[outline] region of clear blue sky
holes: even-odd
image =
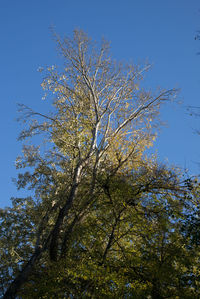
[[[200,2],[196,0],[122,0],[103,0],[99,1],[89,0],[76,0],[72,1],[62,0],[36,0],[32,1],[22,0],[0,0],[0,81],[1,91],[0,95],[1,107],[0,112],[1,156],[1,170],[0,174],[1,194],[0,206],[9,205],[10,196],[19,196],[24,193],[17,192],[11,178],[16,176],[14,162],[21,149],[21,145],[16,139],[20,129],[19,124],[14,120],[17,116],[16,109],[16,103],[21,102],[32,107],[37,110],[48,111],[48,103],[41,100],[42,93],[40,85],[41,77],[37,70],[39,66],[51,65],[57,61],[55,46],[48,28],[53,25],[59,34],[71,35],[74,28],[80,28],[87,32],[91,37],[98,40],[103,36],[110,40],[113,57],[120,60],[132,60],[136,63],[142,63],[147,61],[153,64],[153,68],[146,77],[145,85],[153,89],[158,86],[165,88],[180,88],[179,98],[183,101],[183,106],[167,105],[162,111],[162,119],[168,122],[168,127],[162,129],[155,147],[158,151],[158,155],[161,161],[168,159],[169,164],[174,164],[189,169],[191,174],[199,174],[199,168],[196,162],[200,161],[199,147],[200,143],[200,136],[194,135],[194,129],[200,127],[200,119],[191,118],[187,115],[185,106],[190,105],[200,106],[200,56],[196,55],[200,48],[200,42],[194,40],[196,30],[200,29]]]

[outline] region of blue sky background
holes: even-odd
[[[15,186],[12,182],[12,177],[16,177],[17,173],[14,162],[16,157],[21,152],[21,144],[16,140],[21,127],[15,120],[17,113],[16,103],[21,102],[39,111],[48,111],[49,107],[47,102],[42,101],[41,76],[37,71],[38,67],[55,64],[58,60],[49,27],[53,25],[59,34],[71,36],[74,28],[80,28],[87,32],[92,38],[98,40],[103,36],[111,42],[111,51],[115,59],[130,61],[141,64],[149,61],[153,66],[146,76],[145,85],[153,90],[157,87],[168,88],[180,88],[179,99],[183,101],[183,105],[166,105],[162,110],[162,119],[168,122],[168,126],[163,128],[155,145],[160,160],[189,169],[190,174],[194,175],[199,173],[200,152],[199,154],[200,137],[194,133],[195,129],[200,128],[200,119],[188,116],[186,109],[187,105],[200,106],[200,58],[197,54],[200,49],[200,41],[194,41],[195,33],[200,27],[200,2],[196,0],[126,0],[122,1],[116,0],[87,0],[83,1],[79,0],[70,1],[64,0],[36,0],[32,1],[22,0],[0,0],[0,84],[1,88],[0,99],[0,125],[1,145],[0,149],[1,165],[0,177],[1,191],[0,206],[9,205],[9,197],[24,195],[24,192],[17,192]]]

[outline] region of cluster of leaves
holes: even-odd
[[[198,233],[199,213],[199,183],[191,180],[184,181],[179,172],[157,164],[155,157],[146,158],[146,151],[154,141],[159,122],[158,117],[160,105],[174,95],[174,90],[160,92],[155,96],[139,87],[139,82],[142,78],[142,70],[134,65],[124,66],[112,61],[108,53],[108,45],[104,40],[99,51],[83,31],[75,31],[73,40],[56,37],[58,45],[64,58],[64,71],[60,73],[56,67],[49,68],[42,84],[46,94],[53,94],[54,112],[44,115],[33,111],[25,106],[21,106],[27,127],[21,132],[20,139],[24,140],[38,134],[42,134],[45,146],[24,145],[23,155],[17,159],[17,168],[28,169],[19,175],[17,182],[18,188],[27,188],[34,191],[34,198],[13,199],[13,207],[1,210],[0,241],[2,255],[0,278],[2,297],[8,298],[93,298],[199,298],[199,252]],[[191,222],[196,225],[197,230],[192,229]]]
[[[192,181],[186,183],[187,189],[177,189],[177,175],[164,168],[158,169],[158,165],[147,165],[126,177],[121,175],[109,177],[105,175],[98,178],[96,193],[90,206],[83,210],[81,199],[85,192],[85,184],[81,187],[80,198],[77,194],[77,201],[64,225],[65,229],[61,233],[60,242],[66,238],[66,231],[68,235],[67,248],[60,246],[59,252],[60,256],[56,261],[51,261],[47,253],[35,264],[30,276],[19,292],[20,297],[27,298],[144,298],[150,297],[155,298],[198,298],[200,281],[199,276],[199,231],[198,227],[199,219],[199,184]],[[14,206],[2,217],[6,220],[1,225],[1,240],[2,248],[8,248],[2,255],[1,270],[1,285],[4,289],[32,254],[36,236],[34,232],[41,216],[38,212],[38,208],[34,207],[34,202],[29,199],[23,203],[26,208],[22,207],[22,201],[14,202]],[[163,175],[168,182],[163,183]],[[75,225],[73,227],[74,219],[78,219]],[[50,227],[53,219],[47,223]]]

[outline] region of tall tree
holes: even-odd
[[[17,159],[17,168],[27,167],[27,171],[19,175],[17,182],[18,188],[27,187],[35,191],[35,199],[27,202],[27,206],[19,212],[20,217],[30,218],[24,237],[25,245],[30,247],[29,252],[25,254],[18,270],[13,268],[11,278],[15,276],[4,294],[4,298],[14,298],[19,291],[23,292],[23,284],[30,279],[38,265],[45,265],[47,261],[56,263],[72,249],[69,245],[72,239],[74,244],[83,236],[82,246],[84,251],[84,236],[88,221],[97,220],[105,207],[104,203],[99,204],[99,198],[102,192],[106,193],[111,205],[113,200],[110,196],[108,187],[110,180],[119,176],[127,178],[131,173],[137,174],[135,180],[135,198],[131,201],[127,198],[124,204],[121,195],[119,206],[112,208],[110,214],[105,213],[105,221],[110,223],[110,232],[104,233],[107,240],[106,247],[101,244],[97,251],[101,249],[101,262],[103,264],[114,240],[114,235],[124,211],[128,212],[123,205],[132,205],[140,194],[147,191],[151,193],[156,190],[182,190],[176,178],[173,182],[169,180],[169,172],[159,172],[147,158],[145,162],[144,151],[151,146],[156,136],[156,128],[159,124],[158,114],[162,103],[174,96],[175,90],[164,90],[155,95],[141,88],[139,84],[146,69],[136,66],[117,63],[110,57],[108,43],[103,40],[99,49],[83,31],[75,31],[72,39],[66,38],[62,39],[55,35],[59,51],[64,59],[64,67],[61,71],[54,66],[47,69],[42,85],[46,97],[50,95],[53,99],[53,112],[44,115],[22,105],[22,120],[28,124],[20,136],[21,141],[41,133],[46,146],[42,147],[26,144],[23,148],[23,156]],[[138,175],[145,170],[152,174],[152,181],[145,181],[145,177]],[[86,237],[87,242],[93,241]],[[20,232],[16,232],[17,239]]]

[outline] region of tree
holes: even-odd
[[[186,187],[183,193],[177,185],[177,174],[163,167],[159,169],[156,164],[148,164],[128,177],[120,175],[107,179],[98,178],[99,192],[93,205],[85,212],[84,219],[73,228],[73,233],[68,240],[68,248],[62,258],[55,262],[50,262],[46,254],[34,267],[28,280],[18,294],[23,298],[47,298],[51,297],[98,298],[128,297],[145,298],[150,295],[154,298],[178,297],[179,298],[198,298],[199,282],[198,283],[199,250],[198,246],[194,245],[194,238],[197,234],[196,229],[192,234],[190,221],[197,211],[193,208],[192,204],[198,205],[199,199],[199,188],[197,183],[195,189],[192,181],[185,181]],[[27,244],[24,236],[18,241],[10,244],[15,246],[15,251],[12,257],[19,260],[18,254],[20,249],[16,244],[20,244],[23,256],[23,243]],[[4,231],[18,231],[19,227],[4,225]],[[75,212],[79,213],[77,205]],[[27,224],[23,219],[23,225]],[[26,210],[25,214],[31,213]]]
[[[145,255],[140,253],[146,245],[140,248],[142,236],[137,236],[138,228],[152,226],[152,231],[144,233],[151,237],[158,229],[160,221],[164,222],[165,230],[170,230],[170,221],[166,216],[172,208],[165,210],[159,219],[155,218],[159,209],[164,208],[166,202],[168,207],[178,202],[176,213],[182,213],[183,205],[178,199],[182,196],[184,189],[177,174],[173,171],[160,167],[154,159],[145,157],[145,150],[151,146],[156,136],[156,129],[159,124],[158,114],[161,104],[174,96],[176,90],[161,91],[155,96],[141,88],[139,84],[146,68],[141,69],[137,66],[117,64],[109,55],[109,44],[103,40],[100,49],[81,31],[74,31],[73,39],[62,39],[55,35],[59,51],[64,59],[64,71],[54,67],[47,68],[42,85],[46,95],[53,96],[53,112],[43,115],[21,104],[22,120],[28,124],[18,139],[24,140],[40,133],[46,146],[23,145],[23,156],[17,159],[17,167],[29,169],[19,175],[17,182],[18,189],[27,187],[35,191],[35,199],[15,200],[13,210],[9,210],[8,222],[2,221],[1,226],[2,235],[9,232],[9,219],[15,216],[14,222],[24,224],[24,235],[21,241],[19,230],[15,229],[16,243],[9,243],[4,251],[7,255],[14,251],[10,265],[3,265],[3,280],[7,271],[11,271],[4,284],[7,289],[3,298],[15,298],[17,293],[26,298],[30,290],[39,290],[42,282],[37,283],[43,272],[48,273],[49,282],[54,281],[54,292],[58,295],[55,281],[59,284],[62,295],[71,294],[77,297],[82,292],[91,297],[98,293],[95,284],[100,283],[103,296],[116,290],[120,296],[126,292],[130,284],[126,278],[135,272],[135,285],[145,281],[145,286],[140,286],[144,295],[152,287],[156,297],[160,291],[156,283],[147,279],[148,274],[140,273],[140,263]],[[132,241],[135,242],[137,267],[126,267],[119,278],[116,273],[124,267],[121,262],[128,263]],[[59,283],[61,280],[68,289],[63,291]],[[105,275],[107,267],[111,268],[114,264],[110,275]],[[61,269],[57,276],[50,268]],[[43,292],[41,299],[48,294],[42,286]],[[22,259],[15,259],[22,252]],[[103,286],[99,280],[104,277]],[[134,234],[130,234],[133,225]],[[3,218],[7,217],[3,210]],[[69,267],[75,267],[72,272]],[[93,279],[89,278],[93,272]],[[80,275],[83,270],[84,276]]]

